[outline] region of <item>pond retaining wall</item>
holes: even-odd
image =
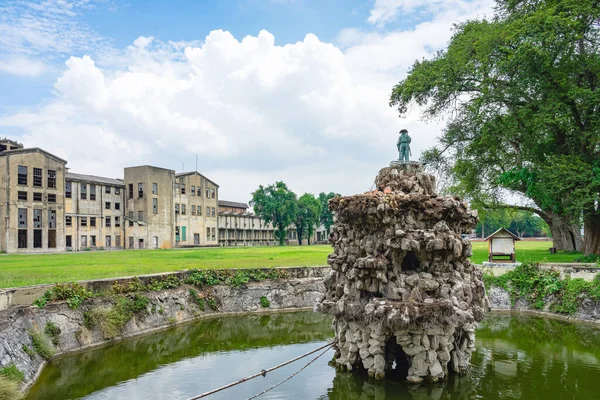
[[[128,319],[120,326],[116,335],[111,326],[121,315],[113,311],[117,301],[115,296],[109,295],[89,299],[76,308],[70,308],[66,302],[51,302],[41,309],[30,304],[54,285],[42,285],[35,287],[11,289],[10,307],[0,312],[0,368],[13,364],[26,375],[22,387],[27,388],[36,378],[46,361],[35,348],[41,346],[33,341],[31,333],[35,331],[47,344],[51,343],[52,336],[44,332],[49,323],[59,328],[61,333],[54,337],[54,356],[165,328],[174,324],[219,314],[263,312],[313,308],[317,300],[324,291],[323,278],[330,267],[294,267],[275,269],[285,273],[285,278],[252,282],[236,287],[219,285],[201,288],[184,284],[176,288],[142,294],[148,301],[143,310],[128,315]],[[129,282],[134,278],[121,278],[81,282],[88,290],[108,294],[115,283],[122,284]],[[182,282],[188,277],[190,271],[171,274],[161,274],[139,277],[140,281],[147,285],[152,280],[175,274]],[[230,274],[236,272],[231,270],[216,271]],[[274,271],[265,268],[266,273]],[[24,302],[28,305],[16,305]]]

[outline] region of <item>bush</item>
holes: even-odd
[[[83,303],[83,301],[93,296],[93,294],[77,283],[70,283],[66,284],[58,284],[53,288],[46,291],[42,297],[32,303],[40,308],[44,308],[48,302],[53,301],[64,300],[70,308],[76,308]]]
[[[136,277],[125,283],[121,284],[119,283],[115,283],[112,288],[112,292],[116,294],[120,294],[136,292],[142,292],[147,290],[146,286],[142,283],[140,279]]]
[[[24,373],[17,368],[14,364],[10,364],[10,365],[4,367],[0,369],[0,376],[12,381],[19,382],[19,383],[23,381],[24,379]]]
[[[268,297],[262,296],[260,299],[260,303],[263,308],[267,308],[270,307],[270,301],[266,298]]]
[[[50,338],[51,338],[52,342],[54,345],[58,345],[59,340],[59,336],[61,333],[61,329],[56,325],[52,322],[47,322],[44,330],[45,334]]]
[[[0,400],[17,400],[22,398],[22,394],[19,390],[18,383],[0,376]]]
[[[32,345],[37,354],[46,359],[51,358],[55,353],[55,349],[51,341],[45,334],[34,327],[28,331],[32,341]]]
[[[161,291],[167,289],[177,288],[181,285],[181,281],[177,276],[173,275],[168,275],[159,281],[152,279],[148,285],[148,289],[154,291]]]
[[[144,296],[137,294],[130,298],[123,296],[116,297],[114,303],[111,307],[98,307],[84,313],[84,324],[89,330],[95,326],[99,326],[105,339],[110,339],[119,335],[126,324],[134,315],[138,315],[146,311],[150,300]]]
[[[558,271],[550,270],[541,270],[536,264],[524,264],[501,276],[484,275],[483,279],[487,290],[492,286],[499,287],[507,291],[510,295],[512,306],[520,298],[524,298],[531,303],[531,307],[535,309],[543,309],[550,300],[549,310],[563,314],[575,314],[584,299],[588,298],[600,302],[600,274],[597,274],[592,282],[588,282],[580,278],[575,279],[567,278],[562,280]]]
[[[22,346],[22,350],[31,357],[34,357],[36,353],[35,350],[28,346],[24,344]]]
[[[201,297],[198,293],[198,292],[193,289],[190,289],[189,292],[190,295],[194,301],[198,304],[199,308],[203,311],[205,310],[205,305],[203,297]]]

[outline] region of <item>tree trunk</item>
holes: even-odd
[[[592,255],[590,254],[600,255],[600,214],[590,213],[584,217],[584,246],[583,250],[585,255]]]
[[[581,251],[583,247],[583,240],[581,234],[579,225],[573,223],[566,218],[554,213],[548,212],[547,215],[548,219],[544,218],[550,228],[552,234],[553,244],[558,250],[567,251]]]

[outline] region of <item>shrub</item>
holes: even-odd
[[[25,376],[23,372],[18,369],[15,365],[11,363],[11,364],[0,369],[0,376],[12,381],[19,382],[19,383],[23,381]]]
[[[136,294],[130,298],[123,296],[116,297],[113,305],[109,307],[97,307],[84,313],[84,324],[89,330],[95,326],[99,326],[104,338],[109,339],[113,338],[119,335],[126,324],[134,315],[138,315],[146,311],[150,300],[144,296]]]
[[[18,383],[0,376],[0,400],[17,400],[22,398],[22,395],[18,387]]]
[[[35,350],[28,346],[24,344],[22,346],[22,350],[31,357],[34,357],[36,353]]]
[[[142,283],[140,279],[136,277],[125,283],[121,284],[119,283],[115,283],[112,288],[112,292],[116,294],[130,293],[135,292],[142,292],[147,290],[146,286]]]
[[[58,345],[59,340],[59,335],[61,334],[61,330],[57,325],[50,321],[46,323],[44,331],[47,336],[51,339],[54,345]]]
[[[51,301],[62,300],[66,301],[66,302],[70,308],[76,308],[83,303],[83,301],[93,296],[93,294],[77,283],[69,283],[65,284],[58,284],[53,288],[46,291],[42,297],[32,303],[40,308],[44,308],[47,303]]]
[[[37,354],[46,359],[51,358],[55,353],[55,349],[51,341],[45,334],[34,327],[28,331],[32,341],[32,345]]]
[[[205,310],[205,305],[204,300],[198,293],[198,292],[193,289],[190,289],[189,292],[190,295],[194,301],[198,304],[199,308],[203,311]]]
[[[161,291],[167,289],[177,288],[181,285],[181,281],[177,276],[173,275],[169,275],[158,281],[153,279],[152,279],[148,285],[148,289],[154,291]]]
[[[177,321],[176,317],[172,316],[170,317],[168,317],[167,322],[170,324],[175,324]]]
[[[263,308],[267,308],[270,307],[270,301],[266,298],[268,297],[262,296],[260,299],[260,303]]]

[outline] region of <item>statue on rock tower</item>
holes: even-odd
[[[412,154],[410,148],[411,138],[408,134],[408,132],[405,128],[399,131],[400,135],[397,142],[397,146],[399,153],[399,161],[406,163],[409,163],[409,158]]]

